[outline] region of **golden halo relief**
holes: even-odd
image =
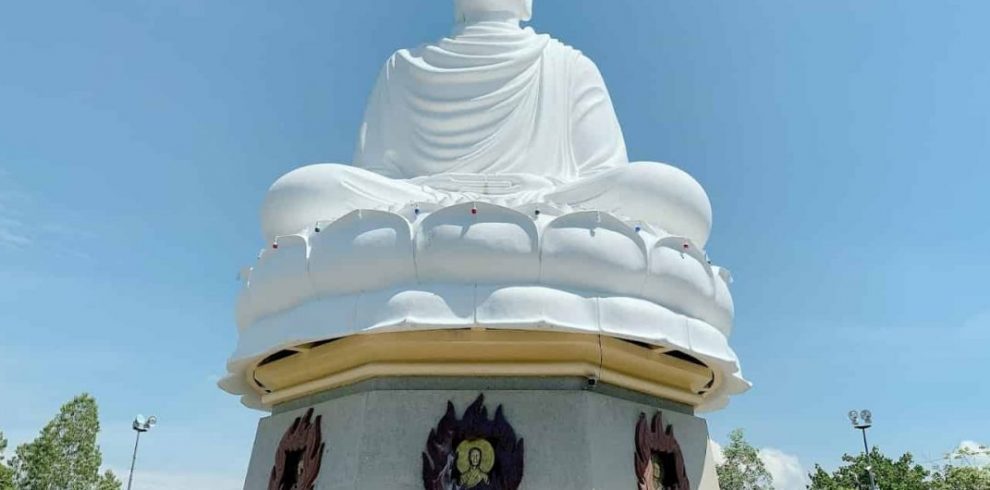
[[[495,457],[494,450],[491,444],[485,439],[472,439],[463,441],[456,447],[457,461],[457,469],[462,474],[467,473],[470,469],[475,468],[486,474],[491,471],[494,465]],[[480,458],[476,459],[471,458],[472,449],[480,453]]]

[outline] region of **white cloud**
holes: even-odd
[[[963,440],[953,452],[957,454],[961,452],[964,454],[949,462],[955,464],[982,466],[990,465],[990,446],[970,440]]]
[[[16,248],[23,248],[31,245],[34,241],[31,237],[27,226],[22,218],[24,208],[30,200],[27,194],[11,188],[11,183],[5,171],[0,174],[0,245]]]
[[[10,192],[0,188],[0,245],[4,245],[16,248],[22,248],[29,245],[34,241],[27,235],[27,228],[20,218],[20,214],[18,208],[24,200],[24,196],[18,193]]]
[[[230,475],[198,473],[171,472],[135,469],[132,490],[242,490],[244,483],[243,476],[239,477]],[[128,469],[122,471],[115,469],[113,471],[125,486],[128,475]]]
[[[77,225],[71,225],[59,220],[66,220],[63,212],[58,212],[59,218],[51,218],[55,213],[45,213],[37,198],[33,195],[15,188],[15,184],[4,173],[0,171],[0,252],[4,249],[24,250],[36,245],[49,245],[56,257],[68,257],[74,259],[92,260],[90,256],[75,246],[80,243],[95,238],[95,234]]]
[[[807,476],[808,472],[800,462],[798,457],[770,447],[759,449],[759,456],[773,478],[773,485],[776,490],[805,490],[810,482]],[[725,461],[721,445],[714,441],[710,441],[716,465]]]
[[[16,229],[0,223],[0,242],[9,246],[17,248],[21,248],[29,245],[33,242],[30,238],[23,234],[19,233]]]
[[[713,440],[709,440],[710,446],[713,454],[713,458],[716,464],[722,464],[724,461],[724,456],[722,448],[720,444]]]
[[[797,456],[789,454],[774,448],[767,447],[759,450],[759,454],[768,470],[773,477],[773,482],[775,490],[805,490],[810,482],[805,469],[801,464]]]

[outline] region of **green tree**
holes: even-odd
[[[930,490],[928,471],[914,461],[911,453],[906,453],[895,461],[882,454],[878,448],[873,447],[868,461],[862,454],[854,456],[846,454],[842,457],[844,464],[831,473],[826,472],[822,467],[816,464],[814,472],[809,475],[811,480],[810,490],[857,490],[869,488],[868,466],[872,468],[878,486],[884,490]]]
[[[735,429],[729,435],[730,442],[723,450],[724,462],[715,466],[721,490],[773,490],[773,478],[767,470],[756,449],[745,440],[743,430]]]
[[[122,486],[122,483],[111,470],[106,470],[100,478],[97,486],[97,490],[120,490]]]
[[[948,463],[938,469],[932,476],[932,490],[983,490],[990,489],[990,465],[983,465],[977,464],[977,457],[990,455],[990,448],[983,446],[977,447],[961,447],[945,456]]]
[[[985,490],[990,489],[990,468],[986,467],[964,466],[958,466],[946,465],[933,474],[931,488],[933,490]]]
[[[96,436],[99,431],[98,410],[95,398],[83,393],[61,407],[59,414],[44,427],[36,439],[17,448],[14,463],[16,488],[20,490],[112,490],[120,489],[120,483],[111,472],[99,473],[102,457],[100,450],[96,443]]]
[[[5,452],[8,442],[1,431],[0,434],[0,490],[14,490],[14,471],[5,461],[4,450]]]

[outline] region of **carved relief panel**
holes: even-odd
[[[671,426],[665,425],[661,413],[657,412],[652,419],[652,423],[647,423],[647,416],[642,412],[636,425],[635,438],[636,449],[634,459],[634,463],[638,484],[638,490],[690,490],[683,457],[679,444],[673,434]]]
[[[302,416],[296,418],[281,439],[275,455],[275,462],[270,475],[268,490],[314,490],[316,480],[320,471],[325,445],[322,440],[321,425],[322,416],[318,416],[312,421],[313,409],[311,408]]]
[[[524,447],[522,439],[517,439],[514,430],[505,418],[501,405],[497,407],[494,418],[489,420],[483,394],[479,396],[466,410],[462,418],[458,419],[453,404],[448,401],[446,412],[437,425],[429,434],[425,450],[422,454],[423,466],[422,475],[425,490],[516,490],[522,481],[524,461]]]

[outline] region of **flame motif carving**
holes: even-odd
[[[484,405],[484,396],[482,393],[465,411],[463,417],[458,421],[454,405],[448,400],[446,412],[435,429],[431,429],[425,450],[422,454],[423,466],[422,474],[425,490],[516,490],[520,485],[523,476],[524,458],[524,445],[522,439],[517,439],[514,430],[505,418],[500,404],[497,408],[493,420],[489,420],[487,410]],[[465,476],[458,467],[458,448],[483,446],[487,444],[494,449],[494,464],[482,462],[473,469],[474,475]],[[468,463],[462,462],[461,467],[467,467]],[[485,471],[481,476],[477,471]]]
[[[640,414],[636,427],[635,436],[636,452],[634,458],[635,469],[638,482],[638,490],[690,490],[683,457],[679,444],[673,434],[671,426],[665,425],[661,413],[657,412],[649,425],[645,413]],[[662,471],[662,475],[655,475],[656,467]]]
[[[284,434],[276,451],[275,462],[269,479],[268,490],[313,490],[320,471],[325,444],[322,440],[321,425],[322,415],[317,416],[312,422],[313,409],[309,408],[304,416],[297,417]]]

